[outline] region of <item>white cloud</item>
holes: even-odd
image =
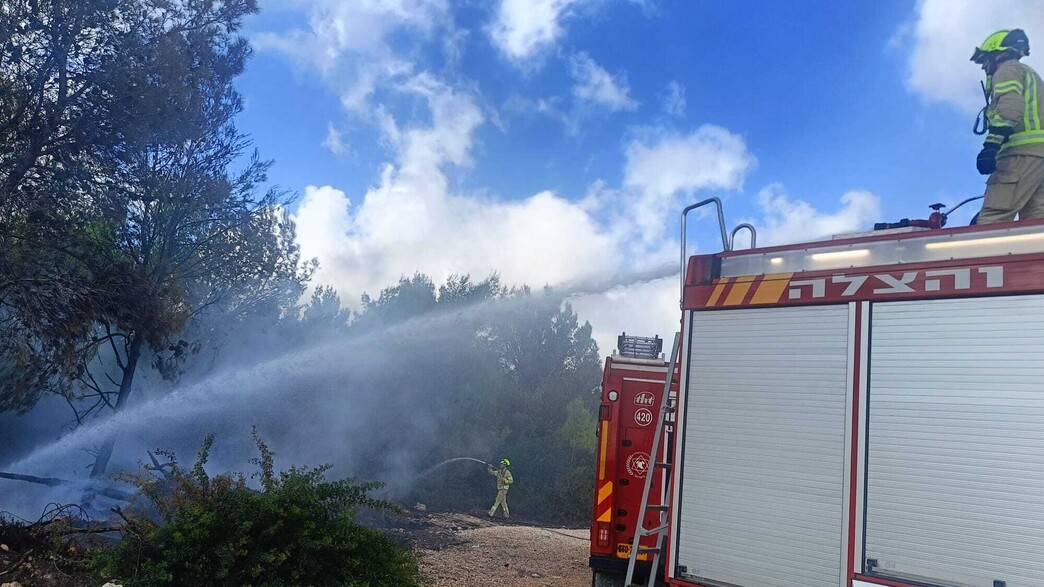
[[[447,0],[353,0],[349,3],[338,0],[310,0],[295,3],[308,9],[308,29],[294,29],[281,33],[266,32],[255,36],[254,41],[263,48],[275,48],[306,59],[318,68],[333,67],[340,56],[346,54],[373,56],[387,55],[390,51],[388,39],[394,33],[404,29],[423,34],[430,33],[445,20],[449,8]]]
[[[685,117],[687,107],[685,87],[677,81],[671,81],[668,85],[663,99],[662,108],[665,113],[671,116],[680,117]]]
[[[930,102],[948,102],[971,114],[983,107],[983,98],[978,82],[984,78],[981,69],[969,60],[974,48],[994,31],[1020,27],[1028,33],[1032,43],[1044,43],[1044,0],[1018,0],[996,1],[968,0],[919,0],[912,20],[901,29],[890,43],[894,50],[910,53],[907,86]],[[1035,55],[1025,61],[1033,65]]]
[[[315,282],[335,285],[347,303],[354,306],[364,290],[373,293],[395,282],[400,275],[421,271],[440,281],[455,272],[483,276],[497,270],[508,283],[540,285],[608,275],[619,269],[617,234],[588,210],[547,190],[523,199],[506,200],[453,192],[447,174],[448,168],[472,166],[476,132],[486,121],[480,98],[467,82],[450,84],[403,57],[419,46],[412,36],[451,32],[445,2],[430,0],[364,0],[349,3],[321,0],[309,4],[309,29],[259,36],[255,41],[261,48],[279,50],[322,76],[349,111],[368,114],[395,157],[384,166],[373,187],[357,197],[331,186],[308,186],[295,215],[303,256],[318,258],[322,265]],[[412,104],[407,116],[386,105],[390,91]],[[346,146],[338,130],[330,124],[325,147],[337,151]],[[556,4],[550,8],[557,19],[566,5]],[[446,50],[458,52],[460,35]],[[418,98],[427,108],[414,107]]]
[[[430,176],[438,173],[437,169],[447,163],[462,166],[471,164],[470,154],[473,144],[473,133],[485,120],[473,97],[440,82],[428,74],[420,74],[401,87],[405,91],[409,91],[425,98],[428,103],[432,120],[431,127],[415,127],[402,134],[394,124],[394,119],[389,116],[387,124],[395,128],[393,137],[398,139],[404,173]]]
[[[703,127],[686,136],[659,130],[629,143],[626,184],[614,190],[598,183],[587,198],[575,202],[547,190],[517,201],[453,192],[446,176],[446,168],[471,165],[475,131],[485,122],[475,97],[422,74],[402,84],[402,90],[423,98],[430,112],[430,123],[403,126],[388,112],[379,113],[387,142],[395,149],[395,162],[385,166],[376,185],[357,199],[332,186],[309,186],[295,216],[303,256],[319,258],[321,266],[315,282],[334,284],[349,305],[355,305],[363,291],[374,294],[403,276],[420,270],[439,282],[455,272],[483,276],[498,270],[507,284],[568,284],[661,265],[674,259],[678,245],[670,238],[662,238],[667,219],[675,212],[668,201],[677,194],[707,187],[737,187],[753,161],[741,139],[717,127]],[[600,206],[598,200],[617,200],[621,206]],[[655,200],[667,198],[658,208]]]
[[[881,214],[881,199],[871,192],[858,190],[849,191],[840,197],[841,208],[834,212],[821,212],[806,201],[793,199],[780,184],[773,184],[759,191],[757,202],[763,216],[761,220],[751,221],[758,229],[758,246],[805,242],[834,235],[869,230]]]
[[[349,151],[348,146],[344,143],[342,134],[332,123],[328,123],[328,131],[327,136],[321,145],[336,155],[346,155]]]
[[[335,285],[347,303],[354,305],[363,291],[374,293],[396,281],[400,275],[423,271],[439,282],[453,273],[469,273],[481,277],[498,270],[506,282],[539,285],[605,275],[613,271],[617,263],[614,239],[585,209],[548,191],[514,202],[451,193],[444,168],[470,165],[475,130],[485,121],[473,97],[421,74],[402,87],[425,99],[431,112],[431,124],[400,128],[392,116],[384,112],[382,125],[396,152],[396,163],[386,165],[377,184],[356,203],[342,191],[330,186],[309,186],[295,217],[303,256],[318,258],[322,264],[315,282]]]
[[[579,53],[571,58],[571,74],[575,82],[573,89],[574,95],[582,102],[591,103],[607,108],[612,111],[635,110],[639,104],[629,96],[630,89],[625,74],[613,75],[609,73],[585,53]]]
[[[393,171],[385,175],[381,185],[367,193],[357,211],[352,215],[350,199],[341,191],[329,186],[309,186],[296,217],[303,256],[318,256],[322,265],[315,282],[333,284],[351,306],[363,291],[374,293],[395,282],[400,275],[421,271],[440,282],[453,273],[468,273],[481,277],[497,270],[507,283],[556,284],[580,278],[592,278],[610,274],[616,261],[612,239],[580,207],[547,191],[519,201],[478,200],[450,195],[436,189],[426,192]]]
[[[286,55],[303,69],[316,72],[338,92],[345,109],[360,114],[367,113],[372,95],[386,81],[404,78],[414,74],[414,64],[399,54],[389,40],[401,32],[413,43],[422,43],[432,38],[437,30],[450,28],[448,0],[309,0],[295,3],[308,10],[308,27],[277,32],[262,32],[251,38],[254,46],[263,51],[275,51]],[[455,38],[450,30],[444,37]]]
[[[308,186],[303,200],[294,217],[299,229],[298,240],[304,250],[305,258],[315,257],[325,260],[338,258],[343,255],[345,229],[351,225],[350,200],[344,192],[328,186],[320,187]]]
[[[523,64],[554,44],[563,34],[562,21],[569,16],[570,7],[584,0],[501,0],[495,20],[489,28],[489,33],[492,41],[508,58],[518,64]]]
[[[632,141],[627,149],[627,163],[625,173],[625,184],[646,191],[664,194],[687,192],[703,188],[718,188],[733,190],[742,188],[745,175],[756,165],[756,159],[748,152],[743,138],[719,126],[704,125],[688,135],[682,135],[666,130],[656,130],[652,143],[640,140]]]
[[[704,189],[737,190],[742,188],[746,174],[756,166],[756,159],[748,150],[742,137],[718,126],[704,125],[686,136],[662,129],[656,129],[647,140],[633,140],[626,149],[627,161],[625,169],[624,186],[633,193],[627,200],[628,214],[647,243],[660,240],[664,232],[663,218],[678,209],[678,196]]]

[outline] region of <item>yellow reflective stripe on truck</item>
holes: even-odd
[[[764,304],[777,303],[781,298],[789,283],[793,273],[787,273],[783,274],[771,274],[764,277],[751,300],[750,304]]]
[[[601,509],[603,503],[612,495],[613,489],[613,481],[607,482],[599,488],[597,503],[597,507]],[[605,509],[601,512],[596,519],[597,522],[611,522],[612,516],[612,510],[611,503],[605,505]]]
[[[729,282],[729,278],[722,278],[717,283],[707,303],[707,306],[715,306],[722,295],[726,286]]]
[[[600,450],[599,475],[599,480],[603,480],[605,477],[605,471],[607,456],[608,430],[608,420],[602,420],[600,434],[601,445]]]
[[[736,279],[730,291],[723,304],[725,306],[731,306],[740,305],[745,298],[756,276],[741,276]]]

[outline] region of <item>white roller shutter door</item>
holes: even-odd
[[[751,309],[693,313],[685,413],[677,544],[677,564],[687,567],[685,575],[693,580],[746,587],[839,587],[843,522],[846,402],[848,382],[849,311],[847,305],[802,308]]]
[[[919,580],[928,584],[993,587],[996,579],[1011,587],[1039,587],[1044,584],[1044,296],[1019,296],[974,299],[879,303],[872,307],[866,513],[866,558],[877,560],[877,572]]]

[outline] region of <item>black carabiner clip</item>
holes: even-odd
[[[988,131],[988,123],[986,117],[987,108],[985,106],[979,113],[973,126],[973,133],[980,136],[986,134]]]

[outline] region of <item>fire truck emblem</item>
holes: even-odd
[[[643,406],[653,406],[655,401],[654,395],[649,392],[643,392],[636,395],[634,402],[636,405]]]
[[[653,419],[653,415],[651,411],[645,408],[640,409],[636,410],[634,418],[636,424],[643,427],[648,426],[652,423]]]
[[[641,479],[645,477],[650,465],[650,457],[648,453],[642,452],[635,452],[629,456],[625,464],[626,470],[631,476]]]

